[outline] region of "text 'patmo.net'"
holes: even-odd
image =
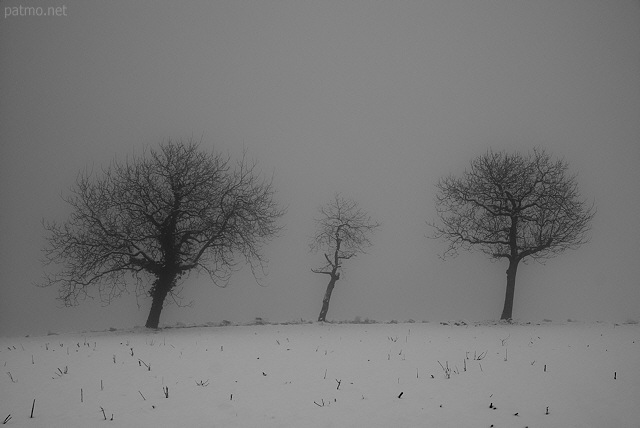
[[[40,7],[36,6],[26,6],[20,5],[16,6],[4,7],[4,18],[15,17],[67,17],[67,5],[57,6]]]

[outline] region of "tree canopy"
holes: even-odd
[[[215,284],[225,286],[241,257],[252,269],[263,266],[265,259],[261,249],[280,230],[277,221],[284,211],[277,204],[271,180],[261,178],[256,169],[256,162],[247,161],[246,153],[236,162],[218,153],[203,151],[193,140],[186,143],[169,141],[146,151],[140,156],[132,156],[123,161],[114,160],[109,166],[96,173],[91,170],[81,171],[65,200],[73,211],[65,222],[44,222],[48,244],[44,251],[46,263],[60,265],[60,269],[46,275],[42,285],[59,287],[59,299],[66,305],[74,305],[88,296],[92,287],[97,286],[102,301],[106,303],[119,296],[135,283],[137,292],[144,292],[154,299],[146,327],[157,327],[161,309],[166,295],[175,297],[180,277],[191,272],[206,272]]]
[[[554,160],[543,149],[534,149],[532,153],[526,154],[490,151],[472,160],[468,169],[459,177],[450,175],[441,179],[437,185],[436,206],[439,222],[429,223],[435,230],[434,237],[443,239],[449,243],[444,255],[457,255],[459,249],[477,249],[493,259],[509,259],[507,295],[502,318],[511,318],[515,275],[518,263],[526,258],[542,261],[570,249],[575,249],[587,242],[591,221],[595,213],[594,206],[581,198],[575,174],[570,174],[567,161]]]
[[[370,234],[381,225],[377,222],[373,221],[369,215],[359,207],[355,201],[344,197],[337,193],[332,201],[319,209],[321,216],[315,220],[316,226],[316,231],[310,243],[311,252],[323,251],[326,263],[320,268],[311,270],[315,273],[330,275],[330,281],[327,288],[318,320],[325,321],[331,295],[336,282],[340,277],[339,271],[342,267],[342,262],[366,251],[364,250],[371,245]]]

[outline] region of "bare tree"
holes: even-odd
[[[335,194],[332,202],[320,208],[321,217],[315,220],[316,224],[316,232],[310,244],[311,252],[323,251],[326,263],[320,268],[311,270],[315,273],[329,275],[330,279],[327,287],[318,321],[325,321],[329,306],[330,298],[336,283],[340,278],[340,272],[343,260],[347,260],[361,253],[365,253],[365,249],[371,245],[369,237],[374,230],[379,227],[379,223],[372,221],[369,215],[360,209],[354,200],[344,198],[339,194]]]
[[[535,149],[532,153],[525,155],[491,151],[471,161],[469,169],[459,178],[451,176],[441,179],[437,185],[436,205],[439,223],[429,223],[435,230],[434,238],[442,238],[450,243],[444,255],[457,255],[458,249],[476,248],[493,259],[508,259],[506,295],[501,319],[512,319],[512,312],[517,268],[520,261],[529,258],[542,262],[567,250],[577,248],[588,240],[587,234],[595,211],[594,206],[581,199],[576,180],[576,176],[568,173],[568,164],[563,160],[554,160],[541,149]]]
[[[124,293],[133,281],[137,294],[147,293],[153,300],[146,324],[147,328],[157,328],[166,296],[178,297],[180,279],[191,272],[206,272],[215,284],[224,287],[242,257],[249,265],[256,276],[255,267],[262,268],[265,260],[260,248],[281,229],[276,222],[283,213],[274,200],[272,182],[257,175],[255,162],[248,162],[244,153],[240,161],[234,162],[227,156],[202,151],[192,140],[187,143],[167,141],[155,149],[146,150],[142,156],[129,157],[123,163],[115,160],[98,174],[86,170],[79,173],[69,196],[63,198],[72,208],[71,216],[63,223],[44,222],[48,245],[44,248],[45,264],[58,264],[62,266],[54,273],[46,273],[41,286],[59,286],[59,299],[67,306],[77,305],[80,299],[88,298],[90,288],[97,287],[102,301],[107,304]]]

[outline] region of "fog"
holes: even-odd
[[[327,319],[370,318],[380,320],[497,319],[503,306],[506,262],[492,262],[479,253],[463,253],[455,259],[440,259],[447,244],[430,238],[426,222],[434,219],[435,182],[443,175],[462,172],[472,158],[490,149],[526,152],[536,146],[568,162],[584,196],[598,208],[589,243],[542,264],[531,262],[519,268],[513,316],[519,320],[564,319],[621,321],[640,317],[640,264],[638,258],[640,195],[640,5],[635,1],[600,2],[594,1],[309,1],[100,1],[28,2],[34,7],[64,6],[65,16],[6,16],[22,3],[11,0],[1,2],[4,13],[0,28],[0,233],[0,335],[14,335],[143,325],[151,302],[131,294],[104,308],[96,298],[73,308],[60,308],[56,290],[32,285],[42,277],[43,218],[62,220],[70,213],[62,198],[82,168],[102,166],[167,139],[200,139],[202,148],[240,156],[244,147],[266,175],[273,174],[278,200],[287,207],[282,234],[267,246],[268,274],[260,287],[246,268],[233,276],[227,289],[217,288],[204,276],[191,276],[184,285],[183,302],[191,307],[166,306],[160,323],[247,322],[258,316],[273,321],[317,318],[327,278],[311,272],[324,258],[307,250],[317,211],[336,191],[353,198],[381,225],[367,253],[345,263],[343,276],[336,285]]]

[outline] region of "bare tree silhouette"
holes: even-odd
[[[48,245],[44,250],[45,264],[60,264],[61,268],[46,274],[41,286],[59,286],[59,300],[69,307],[89,296],[90,288],[97,286],[101,300],[107,304],[124,293],[133,281],[138,294],[147,293],[153,300],[146,324],[147,328],[157,328],[165,297],[178,297],[180,279],[191,272],[206,272],[215,284],[225,287],[241,256],[249,265],[256,276],[255,267],[263,267],[264,257],[260,248],[281,229],[276,222],[283,213],[274,200],[272,181],[261,178],[256,171],[256,163],[247,161],[245,153],[235,164],[228,157],[200,150],[198,145],[191,140],[187,143],[169,141],[147,151],[140,157],[132,156],[121,162],[115,160],[98,175],[86,170],[79,173],[70,195],[64,198],[73,211],[64,223],[44,222]]]
[[[354,200],[344,198],[339,194],[335,194],[332,202],[320,208],[321,217],[316,220],[316,232],[310,244],[310,248],[312,252],[322,251],[326,262],[321,268],[311,270],[316,273],[329,275],[330,279],[327,287],[318,321],[325,321],[329,306],[330,298],[336,283],[339,279],[343,261],[365,252],[365,249],[371,245],[369,237],[374,230],[380,226],[377,222],[372,221],[369,215],[360,209]]]
[[[449,176],[441,179],[437,185],[436,205],[439,222],[427,223],[435,229],[433,237],[447,240],[449,245],[443,256],[457,255],[459,248],[469,250],[475,247],[493,259],[508,259],[506,295],[501,319],[512,319],[516,274],[519,262],[527,258],[543,261],[567,250],[577,248],[588,240],[587,234],[595,211],[594,206],[581,199],[575,176],[568,173],[568,163],[563,160],[553,160],[544,150],[536,149],[527,155],[491,151],[471,161],[470,166],[460,177]]]

